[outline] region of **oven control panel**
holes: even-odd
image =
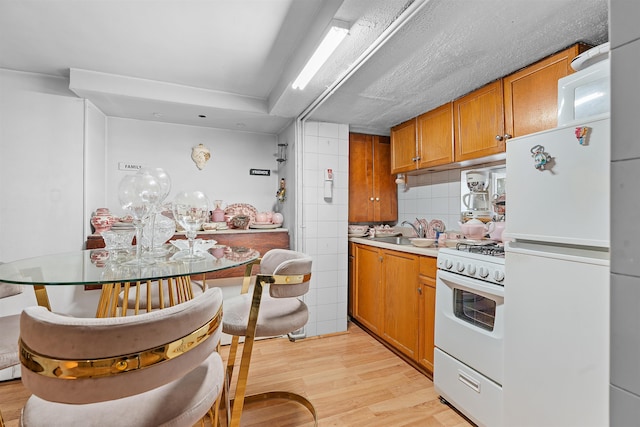
[[[504,286],[505,277],[504,258],[494,257],[489,255],[485,255],[470,253],[454,250],[441,249],[438,254],[437,263],[437,267],[442,270],[472,278],[489,282]]]

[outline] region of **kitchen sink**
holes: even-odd
[[[370,240],[374,241],[394,244],[401,245],[412,245],[411,241],[408,237],[400,236],[387,236],[383,237],[375,237]]]

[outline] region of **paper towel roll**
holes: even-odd
[[[332,197],[332,181],[325,180],[324,183],[324,198],[327,199],[331,199]]]

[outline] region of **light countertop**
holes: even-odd
[[[349,238],[350,243],[351,242],[369,245],[372,246],[387,249],[403,252],[432,257],[437,257],[438,253],[438,247],[434,246],[426,248],[422,248],[411,245],[400,245],[396,244],[377,241],[364,237],[353,237]]]

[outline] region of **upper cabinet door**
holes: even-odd
[[[395,182],[395,178],[391,173],[390,137],[373,135],[351,133],[349,141],[349,201],[348,222],[353,223],[390,222],[397,221],[397,186]]]
[[[385,136],[373,136],[374,156],[374,194],[375,198],[374,209],[374,221],[387,222],[397,221],[398,217],[397,186],[394,175],[391,172],[391,153],[390,138]]]
[[[394,174],[412,171],[417,169],[416,125],[416,117],[392,128],[391,131],[391,172]]]
[[[419,157],[418,164],[419,169],[427,168],[452,163],[454,159],[453,115],[453,103],[450,102],[442,106],[418,116],[417,121],[417,140]]]
[[[460,161],[478,158],[503,152],[505,151],[504,130],[504,120],[502,79],[500,79],[482,87],[454,101],[455,161]]]
[[[577,44],[538,62],[504,78],[504,95],[506,139],[557,127],[558,80],[572,73],[571,62],[577,55],[586,50],[587,46],[583,44]]]
[[[371,201],[373,197],[373,147],[372,143],[373,139],[372,135],[350,133],[349,138],[349,201],[348,222],[365,222],[370,221],[373,216],[373,205]]]

